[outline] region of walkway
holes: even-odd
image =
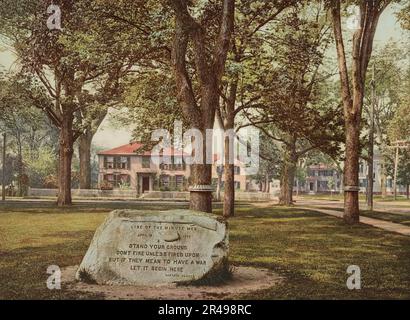
[[[372,218],[361,216],[360,218],[360,222],[378,228],[408,236],[410,236],[410,227],[405,226],[401,224],[395,223],[390,222]],[[340,218],[344,217],[343,216],[343,212],[334,210],[325,209],[314,207],[297,206],[298,208],[317,211],[322,213]]]

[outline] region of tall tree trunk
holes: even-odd
[[[285,147],[283,158],[283,163],[281,171],[280,183],[280,187],[279,204],[284,205],[293,205],[293,188],[296,172],[298,157],[296,153],[296,144],[295,146],[296,139],[293,137],[291,137],[291,141]]]
[[[234,216],[234,204],[235,198],[234,177],[234,165],[232,164],[225,164],[224,174],[225,178],[224,198],[223,215],[226,217],[230,217]]]
[[[268,179],[267,193],[270,193],[270,179]],[[269,177],[269,176],[268,175],[268,177]]]
[[[269,193],[269,176],[266,172],[265,177],[265,192],[268,193]]]
[[[383,1],[379,0],[375,1],[361,1],[359,8],[359,19],[360,23],[355,29],[352,40],[352,70],[351,79],[349,79],[342,27],[341,12],[341,1],[333,0],[330,4],[333,23],[334,36],[336,44],[339,72],[341,83],[341,95],[343,103],[346,134],[346,153],[344,183],[345,181],[344,215],[343,215],[345,222],[351,224],[359,222],[358,180],[359,152],[359,140],[361,116],[365,86],[366,74],[373,47],[373,40],[380,15],[391,1],[389,0]]]
[[[59,167],[58,172],[59,192],[57,202],[58,206],[64,206],[72,204],[71,190],[71,168],[73,151],[73,147],[74,141],[72,128],[73,120],[73,113],[67,113],[62,119],[61,123],[59,141]]]
[[[293,203],[293,186],[295,177],[296,169],[296,163],[286,162],[283,166],[282,168],[281,177],[280,189],[279,204],[284,205],[292,205]]]
[[[380,168],[380,177],[381,191],[381,195],[383,199],[386,198],[387,194],[387,185],[386,187],[387,176],[385,162],[383,154]]]
[[[340,183],[339,193],[342,194],[344,193],[344,173],[342,169],[340,172],[339,170],[340,179],[339,177]]]
[[[382,133],[379,125],[378,123],[375,127],[379,143],[381,144],[381,148],[380,149],[382,150],[380,168],[380,180],[381,196],[384,200],[387,194],[387,185],[386,187],[387,175],[386,171],[385,158],[383,153],[384,147],[384,142]]]
[[[216,172],[217,170],[217,176],[216,197],[216,201],[220,201],[221,199],[221,193],[222,175],[222,170],[221,172],[220,167],[217,167]]]
[[[235,198],[234,173],[234,141],[235,137],[228,138],[230,137],[226,134],[224,142],[224,173],[225,179],[224,200],[223,213],[224,217],[233,217],[234,215]],[[237,82],[236,80],[230,89],[230,95],[228,103],[226,105],[226,118],[224,122],[224,126],[225,130],[233,130],[234,126],[234,106],[236,94],[237,86]],[[232,140],[232,143],[229,141]]]
[[[18,141],[18,172],[17,187],[18,187],[17,191],[17,195],[18,197],[22,197],[24,192],[23,191],[23,176],[24,172],[23,167],[23,163],[22,146],[21,141],[19,136]]]
[[[92,140],[99,127],[105,118],[108,112],[108,108],[104,108],[93,116],[93,120],[91,122],[87,127],[86,132],[79,137],[79,150],[80,172],[80,189],[91,189],[91,170],[91,148]]]
[[[187,1],[168,1],[175,13],[175,30],[172,51],[172,61],[177,91],[177,99],[188,122],[192,127],[200,129],[205,138],[206,129],[212,129],[215,121],[215,111],[219,104],[219,91],[222,77],[225,71],[225,65],[233,31],[235,6],[235,0],[223,0],[222,5],[219,33],[212,45],[211,53],[207,50],[208,42],[206,36],[207,30],[190,15]],[[192,170],[191,175],[193,186],[190,190],[190,209],[208,212],[212,211],[211,164],[196,164],[191,166]],[[199,90],[195,94],[190,72],[187,67],[188,42],[191,42],[194,52],[193,57],[199,84]],[[206,154],[209,150],[204,150],[204,159],[207,159]]]
[[[360,123],[352,119],[349,119],[346,128],[346,143],[345,152],[346,156],[344,170],[344,184],[345,188],[344,205],[344,213],[343,217],[345,221],[350,224],[357,223],[359,222],[359,193],[356,188],[359,184],[358,174],[359,170],[359,145]]]
[[[190,209],[192,210],[211,213],[212,211],[212,192],[204,190],[204,191],[197,190],[194,192],[190,191]],[[192,164],[191,167],[191,178],[193,186],[209,186],[211,181],[211,172],[212,166],[209,164]]]
[[[79,151],[80,171],[80,175],[79,179],[80,185],[80,189],[91,189],[91,145],[93,137],[93,133],[91,129],[87,129],[86,132],[79,137]]]

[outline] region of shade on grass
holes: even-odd
[[[244,265],[268,268],[284,276],[285,279],[281,285],[243,298],[268,299],[299,298],[410,298],[410,238],[363,225],[355,226],[347,226],[341,220],[315,212],[291,208],[275,207],[263,208],[242,204],[236,209],[237,216],[229,221],[230,227],[231,262],[235,265]],[[131,204],[124,202],[124,204],[100,204],[82,204],[63,211],[48,204],[17,205],[6,207],[0,207],[0,298],[22,299],[35,298],[103,298],[97,295],[87,295],[65,290],[47,290],[45,283],[47,278],[46,267],[54,263],[62,267],[79,264],[86,251],[97,226],[103,221],[107,213],[114,208],[123,207],[141,208],[140,204]],[[360,266],[362,274],[362,290],[351,291],[346,288],[347,267],[352,264]],[[171,209],[168,205],[163,206],[157,205],[153,209]],[[220,214],[222,209],[215,209],[215,213]]]

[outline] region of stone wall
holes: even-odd
[[[120,198],[126,199],[137,198],[147,200],[166,200],[189,201],[189,192],[158,191],[147,192],[140,196],[138,195],[136,190],[121,190],[117,189],[113,190],[85,189],[72,189],[72,197],[95,198]],[[237,201],[268,201],[275,200],[276,196],[272,194],[259,192],[247,192],[237,191],[235,194]],[[58,193],[58,189],[50,189],[30,188],[28,192],[28,197],[56,197]],[[223,200],[223,192],[220,193]]]
[[[135,190],[110,190],[88,189],[72,189],[72,197],[98,198],[103,197],[122,198],[136,198],[139,196]],[[58,189],[50,189],[30,188],[28,192],[28,196],[33,197],[56,197],[58,193]]]

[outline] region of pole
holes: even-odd
[[[5,201],[6,194],[5,183],[5,173],[6,167],[5,169],[6,157],[6,133],[3,133],[3,145],[2,164],[2,201]]]
[[[374,119],[375,99],[376,95],[375,94],[375,64],[373,64],[373,72],[371,84],[372,92],[371,100],[370,115],[369,143],[369,152],[368,171],[368,175],[367,198],[367,205],[369,210],[373,212],[373,178],[374,172],[373,174],[374,152]]]
[[[394,191],[394,200],[397,200],[397,173],[398,169],[399,153],[399,144],[397,144],[396,148],[396,152],[394,168],[394,187],[393,185]]]

